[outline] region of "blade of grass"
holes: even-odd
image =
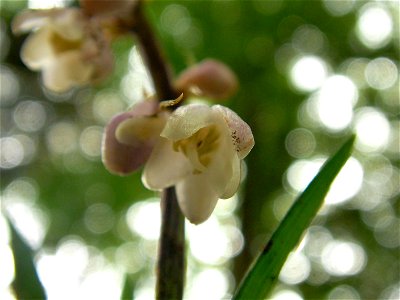
[[[45,291],[41,283],[35,268],[32,251],[23,239],[10,221],[8,221],[11,233],[11,246],[14,258],[15,271],[15,275],[14,280],[12,284],[13,289],[18,299],[46,299]]]
[[[316,176],[301,195],[297,199],[259,256],[251,267],[241,283],[233,299],[237,300],[242,299],[264,299],[271,290],[287,257],[290,252],[296,245],[318,211],[329,189],[331,184],[351,154],[355,136],[352,136],[324,165]]]

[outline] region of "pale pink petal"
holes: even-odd
[[[173,150],[172,141],[164,138],[160,138],[144,168],[142,175],[142,183],[148,188],[152,190],[160,190],[174,185],[192,172],[192,168],[187,158],[182,153]]]
[[[239,158],[242,159],[247,156],[250,151],[254,145],[254,138],[251,129],[248,124],[241,119],[235,112],[228,108],[220,105],[215,105],[211,108],[222,115],[231,132],[232,140],[233,143],[236,148]]]
[[[141,102],[134,106],[131,110],[114,117],[106,127],[103,137],[102,150],[102,159],[105,166],[110,172],[121,175],[125,175],[134,171],[140,167],[146,162],[150,155],[154,145],[154,141],[147,141],[142,143],[138,143],[134,146],[120,143],[116,140],[115,133],[116,129],[124,120],[137,117],[138,116],[149,116],[156,113],[158,108],[158,105],[156,101],[149,100]]]
[[[52,31],[48,28],[42,28],[37,31],[29,36],[26,40],[22,48],[21,53],[21,59],[27,66],[33,70],[38,70],[42,68],[52,60],[54,60],[54,54],[50,42],[50,38]]]
[[[183,214],[192,223],[197,225],[207,220],[213,211],[218,200],[218,196],[210,183],[208,176],[204,173],[202,174],[190,175],[176,185],[176,191],[179,205]]]
[[[182,106],[175,110],[170,117],[160,136],[162,136],[169,139],[175,141],[187,138],[191,136],[195,133],[200,129],[213,124],[214,120],[209,106],[201,104],[191,104]]]
[[[146,143],[140,145],[132,146],[119,143],[115,138],[115,129],[118,125],[121,119],[123,119],[127,116],[121,115],[115,117],[107,127],[103,136],[102,157],[103,162],[106,168],[112,173],[120,175],[126,175],[136,170],[144,164],[150,156],[153,146],[153,145]]]
[[[224,99],[229,97],[235,93],[238,87],[238,82],[236,77],[229,67],[218,61],[211,59],[207,59],[189,68],[180,74],[176,82],[176,88],[181,91],[190,91],[191,88],[195,88],[199,90],[199,94],[208,97],[216,99]]]
[[[70,51],[58,56],[56,60],[54,60],[43,68],[43,77],[44,85],[49,89],[56,92],[64,92],[71,88],[75,86],[79,86],[87,84],[90,80],[91,75],[93,71],[93,66],[89,64],[84,63],[81,59],[79,51]]]

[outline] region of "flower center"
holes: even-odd
[[[174,142],[173,147],[175,151],[180,151],[188,158],[192,165],[194,169],[194,173],[200,173],[205,171],[210,163],[215,152],[219,145],[220,133],[215,125],[212,125],[199,130],[189,138],[181,140]]]
[[[52,32],[50,39],[50,42],[52,46],[55,53],[58,54],[68,51],[77,49],[81,46],[81,41],[79,40],[70,40],[66,39],[56,32]]]

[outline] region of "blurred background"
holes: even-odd
[[[228,299],[247,267],[280,222],[297,195],[306,187],[326,158],[334,152],[350,134],[355,132],[358,137],[353,155],[335,181],[321,210],[296,250],[291,253],[279,277],[272,299],[399,299],[400,200],[399,195],[399,1],[205,1],[148,1],[146,10],[176,75],[188,66],[209,56],[218,59],[229,65],[238,75],[241,87],[237,95],[223,104],[233,109],[252,127],[256,144],[246,161],[246,174],[239,193],[231,199],[219,202],[211,218],[198,227],[187,223],[187,277],[185,294],[187,299]],[[9,22],[24,8],[41,8],[76,5],[73,1],[47,0],[1,1],[0,37],[1,47],[0,91],[1,121],[0,155],[2,215],[0,219],[0,299],[14,299],[10,286],[15,274],[6,214],[33,250],[36,267],[49,299],[119,299],[125,280],[132,286],[134,299],[154,299],[155,263],[160,222],[158,195],[145,189],[140,182],[140,172],[127,177],[112,176],[101,164],[101,138],[104,125],[115,115],[143,98],[143,91],[153,92],[153,88],[133,40],[128,37],[114,42],[116,67],[112,77],[100,86],[76,90],[60,95],[49,92],[41,83],[40,74],[29,71],[19,59],[20,48],[26,36],[12,36]]]

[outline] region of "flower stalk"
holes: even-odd
[[[157,274],[156,299],[182,299],[183,295],[183,291],[185,267],[184,259],[185,255],[184,218],[179,208],[174,186],[163,190],[161,198],[161,218],[162,218],[158,251]],[[134,9],[134,20],[133,30],[140,48],[142,57],[148,68],[153,81],[158,99],[174,99],[178,97],[178,93],[174,88],[172,83],[170,70],[163,56],[162,52],[150,25],[142,9],[141,1],[138,2]]]

